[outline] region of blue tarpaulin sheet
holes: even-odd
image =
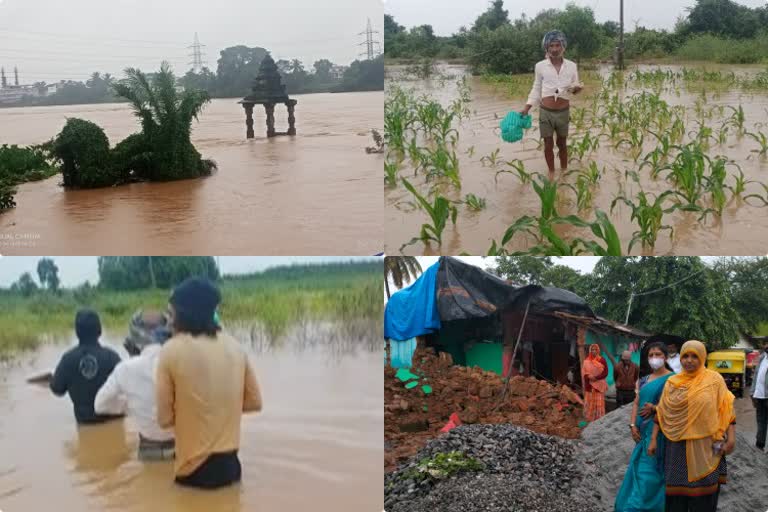
[[[389,339],[403,341],[439,330],[441,325],[440,318],[437,307],[436,292],[437,273],[439,268],[439,261],[427,269],[411,286],[393,294],[386,305],[384,324],[384,336]]]

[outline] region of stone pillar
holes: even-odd
[[[295,118],[294,113],[295,105],[292,101],[286,103],[288,114],[288,119],[289,127],[287,133],[289,135],[296,135],[295,122]]]
[[[274,103],[268,103],[264,105],[266,113],[267,137],[273,137],[277,134],[275,133],[274,118]]]
[[[247,138],[249,139],[254,138],[253,122],[253,104],[243,104],[246,114]]]

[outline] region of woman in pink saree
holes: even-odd
[[[608,366],[606,361],[600,354],[600,349],[596,343],[589,346],[589,354],[583,364],[582,369],[582,373],[584,385],[584,395],[585,403],[584,407],[585,419],[590,422],[594,421],[605,415],[605,396],[608,386],[606,379],[608,372]]]

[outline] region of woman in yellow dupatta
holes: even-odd
[[[665,511],[670,512],[716,512],[720,486],[726,482],[727,469],[725,455],[733,451],[735,443],[735,431],[734,396],[728,389],[721,375],[706,368],[706,348],[700,341],[692,340],[685,343],[680,352],[683,371],[668,379],[656,410],[655,424],[648,450],[649,455],[655,454],[657,434],[660,430],[667,440],[664,464],[666,484],[666,496]]]

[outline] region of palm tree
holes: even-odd
[[[192,144],[190,138],[192,121],[197,119],[203,108],[211,99],[206,91],[185,88],[180,94],[176,89],[176,79],[168,62],[163,62],[159,72],[152,74],[151,78],[138,69],[130,68],[125,69],[126,78],[112,85],[117,94],[129,100],[135,114],[141,121],[142,133],[133,135],[126,139],[124,148],[130,158],[141,156],[144,166],[151,175],[146,177],[163,180],[188,178],[208,174],[217,167],[213,161],[203,160]]]
[[[290,64],[291,74],[301,74],[305,71],[302,62],[298,59],[293,59]]]
[[[404,283],[410,283],[411,279],[415,280],[422,272],[421,266],[416,257],[410,256],[386,256],[384,263],[385,284],[388,300],[391,296],[389,286],[390,277],[397,288],[402,288]]]

